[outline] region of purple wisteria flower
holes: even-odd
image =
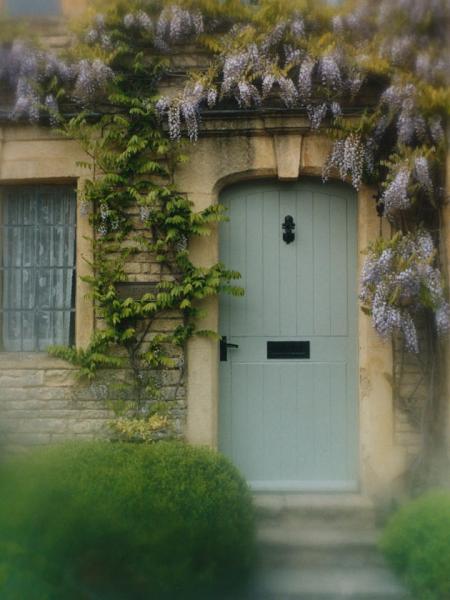
[[[391,122],[391,115],[388,113],[383,113],[378,119],[373,132],[373,136],[376,142],[380,142],[387,130]]]
[[[264,75],[262,83],[262,97],[263,99],[267,97],[270,93],[276,81],[276,76],[271,73],[267,73],[269,74]]]
[[[395,84],[391,85],[385,90],[381,96],[380,101],[381,104],[385,104],[390,110],[401,110],[404,100],[409,99],[414,99],[417,92],[416,88],[414,84],[409,83],[405,85]]]
[[[133,13],[128,13],[124,16],[123,21],[123,23],[126,28],[128,29],[132,28],[135,24],[135,17]]]
[[[57,101],[53,94],[48,94],[45,99],[45,103],[44,103],[49,115],[50,121],[52,125],[56,125],[58,122],[59,109]]]
[[[172,103],[168,110],[168,121],[170,138],[173,140],[178,140],[181,136],[181,124],[180,103]]]
[[[241,52],[239,53],[230,55],[225,58],[223,69],[222,93],[225,94],[229,93],[233,87],[237,85],[242,78],[249,64],[249,54],[246,52]]]
[[[417,140],[422,142],[426,140],[427,132],[426,122],[424,118],[421,114],[417,106],[417,90],[416,86],[412,84],[400,85],[394,84],[385,90],[381,96],[380,101],[380,105],[388,110],[387,117],[387,126],[394,119],[396,119],[397,134],[398,143],[407,145],[411,145]]]
[[[386,215],[397,209],[403,210],[411,207],[411,200],[408,194],[408,188],[410,177],[410,171],[407,166],[403,166],[398,169],[396,174],[383,193],[382,198],[385,207]]]
[[[429,262],[435,257],[436,251],[433,240],[429,232],[423,229],[422,229],[417,232],[415,240],[415,246],[414,250],[422,261]]]
[[[326,115],[328,110],[328,106],[325,102],[317,105],[307,105],[307,111],[308,117],[310,121],[312,129],[318,129]]]
[[[414,140],[415,137],[423,142],[426,134],[426,126],[424,118],[419,113],[412,98],[407,98],[403,101],[401,110],[398,117],[397,126],[398,142],[402,144],[411,144]]]
[[[216,105],[218,98],[218,93],[216,89],[214,88],[209,88],[207,92],[207,102],[208,108],[212,108]]]
[[[364,82],[364,77],[362,73],[354,68],[349,70],[347,78],[345,82],[346,87],[350,93],[352,97],[358,94]]]
[[[123,21],[125,28],[129,29],[136,28],[151,32],[153,31],[153,22],[149,15],[145,11],[140,10],[136,13],[128,13],[124,16]]]
[[[256,86],[255,86],[247,81],[242,80],[237,84],[237,88],[235,90],[235,96],[237,100],[239,105],[248,108],[252,106],[252,104],[259,105],[261,102],[261,98]]]
[[[364,306],[371,314],[374,327],[381,337],[387,339],[397,332],[401,334],[408,350],[416,353],[419,349],[415,319],[425,308],[434,310],[436,329],[439,334],[448,332],[450,323],[450,308],[444,294],[441,273],[434,263],[436,252],[430,233],[424,229],[420,229],[415,232],[403,235],[398,233],[389,241],[378,240],[369,247],[368,254],[362,270],[360,284],[360,298]]]
[[[334,102],[331,102],[330,107],[333,117],[337,118],[338,117],[342,116],[342,109],[340,103],[336,101],[332,101]]]
[[[111,68],[98,58],[92,61],[83,58],[78,64],[76,70],[77,74],[73,92],[73,97],[82,104],[85,104],[96,97],[100,93],[104,92],[108,84],[114,77],[114,73]]]
[[[415,158],[414,169],[415,178],[421,187],[424,191],[431,195],[433,191],[433,184],[430,175],[429,166],[426,157],[422,156],[419,156]]]
[[[181,135],[182,120],[185,123],[190,141],[196,141],[198,137],[198,133],[200,106],[203,102],[207,103],[217,99],[217,93],[215,89],[205,89],[204,85],[199,81],[195,82],[191,82],[184,89],[182,95],[171,99],[167,97],[162,97],[157,101],[155,108],[161,118],[167,114],[168,118],[169,132],[171,140],[179,140]]]
[[[342,81],[341,72],[335,56],[329,54],[322,57],[319,61],[319,75],[323,86],[335,92],[341,89],[342,85]]]
[[[239,85],[242,81],[246,81],[250,73],[254,74],[262,70],[264,61],[257,45],[253,43],[240,52],[231,54],[225,57],[223,65],[223,71],[222,94],[226,95],[233,92],[239,102],[240,96],[239,89]]]
[[[283,47],[285,58],[285,65],[289,65],[291,67],[295,65],[299,64],[304,53],[301,50],[290,45],[285,44]]]
[[[302,17],[298,13],[294,13],[294,14],[289,26],[290,33],[296,38],[300,38],[304,36],[306,31],[304,21]]]
[[[204,29],[203,18],[199,11],[190,11],[177,5],[172,5],[164,8],[161,12],[156,25],[156,33],[154,43],[157,48],[164,51],[168,50],[170,44],[176,44],[186,39],[190,36],[202,33]]]
[[[445,135],[444,130],[442,124],[442,118],[439,116],[435,116],[430,118],[428,123],[431,137],[433,142],[438,145],[445,139]]]
[[[439,334],[443,334],[447,333],[450,329],[450,308],[449,304],[444,300],[436,310],[435,315],[435,319],[437,331]]]
[[[282,100],[286,107],[292,107],[296,102],[298,97],[298,93],[294,83],[289,77],[284,77],[282,76],[277,78],[277,82],[280,88],[280,95]]]
[[[278,45],[283,37],[286,31],[288,25],[286,21],[281,21],[275,25],[273,29],[269,32],[262,44],[261,48],[265,54],[269,49],[274,47]]]
[[[97,14],[94,19],[92,28],[88,30],[85,36],[85,42],[90,45],[93,45],[97,43],[105,50],[112,50],[113,44],[111,38],[106,28],[106,17],[102,14]]]
[[[299,72],[298,83],[298,91],[301,99],[305,101],[309,99],[311,95],[312,89],[312,78],[314,69],[316,65],[315,61],[310,57],[306,57],[300,66]]]
[[[28,80],[24,78],[20,78],[17,83],[16,92],[16,100],[12,112],[12,119],[18,119],[22,117],[28,118],[32,122],[36,122],[39,120],[40,112],[40,97],[32,83]]]
[[[361,137],[353,133],[348,135],[345,139],[337,140],[334,144],[330,154],[324,166],[322,174],[323,180],[327,180],[333,168],[338,170],[340,178],[344,180],[349,177],[355,189],[359,189],[361,183],[366,153]]]

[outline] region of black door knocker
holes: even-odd
[[[283,240],[288,244],[295,240],[295,235],[294,231],[295,229],[295,225],[293,217],[289,215],[287,215],[284,220],[282,226],[283,232],[284,230],[283,236]]]

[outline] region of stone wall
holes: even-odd
[[[38,353],[0,353],[0,447],[9,451],[13,451],[26,446],[52,443],[70,438],[81,439],[91,439],[110,435],[109,422],[115,417],[110,405],[115,396],[110,387],[111,379],[125,381],[131,374],[123,372],[108,373],[91,383],[78,381],[77,372],[69,363]],[[161,400],[167,402],[175,435],[181,435],[184,429],[185,411],[185,394],[183,385],[180,386],[180,369],[168,369],[159,377]],[[167,322],[160,328],[168,328]]]
[[[67,436],[82,438],[90,438],[101,431],[110,415],[106,407],[97,402],[92,391],[87,388],[74,395],[75,371],[69,364],[44,355],[3,353],[0,356],[0,387],[1,391],[0,428],[2,442],[10,448],[24,445],[44,444],[59,440]]]

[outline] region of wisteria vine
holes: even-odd
[[[433,311],[436,329],[440,334],[449,330],[449,305],[445,297],[440,271],[434,266],[436,250],[431,235],[423,229],[419,229],[412,233],[403,235],[398,232],[389,242],[376,241],[369,246],[368,253],[361,276],[361,285],[360,300],[372,316],[374,328],[384,338],[389,338],[396,332],[401,332],[404,337],[408,350],[417,353],[419,348],[418,337],[414,321],[415,313],[424,306]]]
[[[222,3],[181,0],[177,3],[151,3],[144,0],[118,1],[104,14],[97,14],[83,33],[81,42],[86,54],[82,59],[66,59],[19,41],[1,48],[0,79],[16,93],[10,116],[14,119],[27,118],[34,123],[46,115],[54,125],[59,122],[68,103],[82,109],[102,106],[111,81],[121,75],[112,68],[120,45],[125,39],[149,56],[168,57],[176,46],[193,43],[206,47],[211,55],[208,68],[190,76],[179,94],[155,99],[155,108],[175,143],[185,132],[193,142],[198,139],[202,114],[231,103],[244,110],[276,105],[282,110],[304,111],[313,131],[326,126],[335,140],[323,169],[323,179],[336,176],[359,188],[363,182],[378,185],[377,209],[399,231],[394,238],[371,246],[361,278],[361,297],[365,307],[371,312],[375,328],[384,338],[400,331],[409,350],[418,352],[415,318],[423,310],[433,310],[437,333],[448,331],[448,310],[438,263],[436,214],[442,202],[442,158],[445,151],[444,123],[447,117],[449,57],[445,47],[450,8],[445,0],[392,0],[349,2],[334,10],[316,4],[305,9],[288,4],[284,11],[276,1],[262,2],[260,7],[237,7],[233,0]],[[98,226],[102,235],[120,227],[120,221],[105,201],[100,203]],[[425,239],[430,251],[425,257],[420,249]],[[411,292],[406,303],[406,287]]]

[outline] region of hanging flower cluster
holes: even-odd
[[[340,178],[344,180],[349,177],[355,189],[359,189],[362,180],[364,164],[366,157],[365,149],[360,136],[351,132],[345,139],[338,139],[334,144],[331,152],[324,166],[322,175],[325,182],[328,178],[333,167],[338,170]]]
[[[203,16],[199,10],[192,11],[176,5],[164,7],[156,23],[154,45],[161,50],[165,51],[169,49],[171,45],[186,41],[191,35],[198,35],[204,31]]]
[[[98,44],[105,50],[111,50],[113,46],[113,41],[112,43],[111,37],[107,30],[106,25],[105,16],[102,14],[97,14],[94,19],[93,26],[87,31],[85,35],[85,39],[86,43],[91,45]]]
[[[215,90],[207,90],[200,81],[190,83],[185,87],[181,96],[172,101],[165,97],[161,97],[156,104],[156,109],[161,116],[167,111],[168,116],[169,132],[172,140],[178,140],[181,136],[181,124],[183,119],[186,125],[189,137],[191,141],[196,141],[198,136],[198,132],[200,112],[200,104],[206,99],[210,102],[215,103]]]
[[[397,233],[390,241],[379,240],[370,245],[361,275],[361,287],[360,298],[364,307],[371,314],[374,328],[385,340],[397,332],[401,333],[408,351],[417,353],[419,349],[418,337],[415,322],[417,315],[423,311],[424,307],[434,311],[436,328],[439,334],[447,332],[450,326],[450,317],[449,306],[445,298],[440,271],[435,265],[436,251],[431,235],[423,229],[418,229],[416,232],[404,235]]]
[[[123,23],[126,29],[139,29],[142,31],[152,33],[154,32],[154,24],[152,20],[148,14],[142,10],[140,10],[135,13],[127,13],[123,19]]]
[[[95,59],[92,61],[82,58],[76,66],[75,71],[75,78],[72,95],[74,99],[84,105],[93,100],[98,95],[105,90],[109,82],[114,78],[114,74],[113,70],[99,59]]]
[[[0,80],[10,89],[15,90],[15,100],[11,115],[15,119],[24,117],[33,122],[38,122],[43,107],[46,106],[51,111],[57,110],[57,102],[55,96],[51,91],[42,96],[41,87],[42,82],[50,80],[55,77],[61,81],[66,82],[73,78],[73,68],[51,53],[36,49],[21,41],[15,41],[8,47],[0,47]]]
[[[429,197],[433,194],[434,188],[428,161],[425,156],[418,154],[409,161],[397,164],[392,168],[390,179],[381,197],[384,207],[385,215],[390,216],[400,210],[406,210],[411,208],[418,193],[422,193]]]
[[[102,94],[114,76],[114,71],[99,59],[89,60],[84,58],[78,62],[70,64],[59,57],[53,52],[37,49],[21,41],[15,41],[11,46],[0,48],[0,81],[7,85],[9,89],[15,90],[15,101],[11,113],[13,119],[25,118],[32,122],[37,122],[41,116],[48,115],[53,125],[58,122],[60,110],[58,99],[58,86],[65,86],[71,90],[71,99],[82,104],[86,104]]]

